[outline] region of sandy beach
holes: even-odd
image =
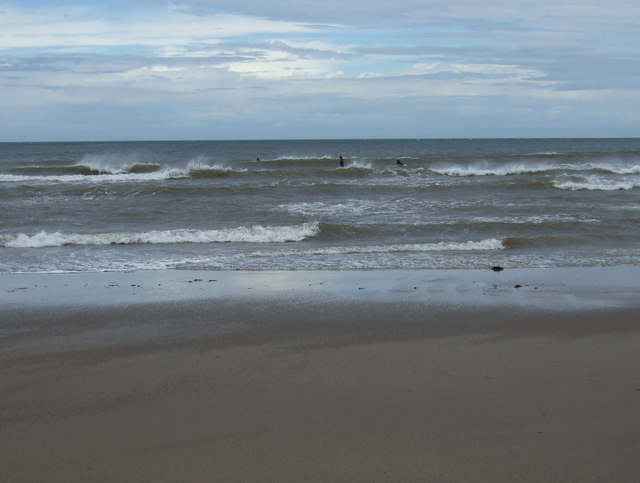
[[[174,271],[59,274],[0,274],[0,480],[13,482],[40,481],[346,481],[450,482],[473,481],[640,481],[640,269],[636,267],[488,270],[205,272]]]

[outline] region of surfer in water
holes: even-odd
[[[397,160],[396,165],[399,166],[405,166],[404,163],[403,163],[399,160]]]
[[[341,167],[344,167],[344,161],[342,156],[340,156],[340,160],[339,163]]]

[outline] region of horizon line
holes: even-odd
[[[222,138],[218,139],[121,139],[101,140],[97,139],[79,140],[28,140],[0,141],[0,144],[27,144],[50,143],[131,143],[154,142],[264,142],[287,141],[377,141],[381,140],[392,141],[440,141],[449,140],[464,141],[487,140],[558,140],[615,139],[640,139],[640,136],[551,136],[547,137],[541,136],[526,137],[514,136],[507,137],[397,137],[387,138],[381,137],[327,138],[248,138],[226,139]]]

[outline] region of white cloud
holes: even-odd
[[[637,78],[640,74],[640,6],[633,2],[560,2],[520,0],[436,2],[432,0],[398,0],[390,10],[387,0],[355,1],[216,1],[194,0],[107,2],[98,0],[82,7],[66,7],[52,0],[45,8],[20,8],[17,2],[4,2],[0,19],[0,89],[3,93],[4,117],[0,117],[5,133],[19,133],[18,127],[45,121],[44,111],[57,112],[62,117],[101,108],[122,125],[95,128],[119,133],[129,124],[132,138],[141,129],[135,119],[137,112],[166,114],[150,115],[158,132],[170,132],[175,120],[206,133],[207,122],[225,117],[225,135],[236,129],[236,137],[264,137],[275,132],[275,124],[303,133],[306,125],[310,137],[326,137],[332,132],[361,136],[397,109],[416,126],[430,108],[451,119],[450,126],[474,126],[470,119],[489,106],[514,121],[495,122],[496,136],[509,126],[522,126],[524,136],[549,129],[545,115],[562,125],[592,126],[594,130],[606,124],[628,133],[639,109]],[[358,117],[358,126],[328,126]],[[243,126],[262,130],[249,136]],[[317,133],[324,121],[326,134]]]
[[[30,11],[26,9],[11,8],[6,11],[0,32],[0,49],[75,47],[104,47],[185,45],[210,40],[214,41],[231,37],[262,34],[287,34],[309,32],[314,27],[295,22],[277,21],[249,16],[219,14],[201,17],[167,9],[155,10],[142,15],[138,13],[120,18],[94,18],[100,11],[93,11],[90,7],[76,8],[64,8],[58,7]]]

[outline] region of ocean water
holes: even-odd
[[[408,140],[331,140],[32,143],[0,143],[0,272],[65,272],[185,269],[256,270],[305,269],[381,269],[531,267],[640,265],[640,139],[536,139]]]

